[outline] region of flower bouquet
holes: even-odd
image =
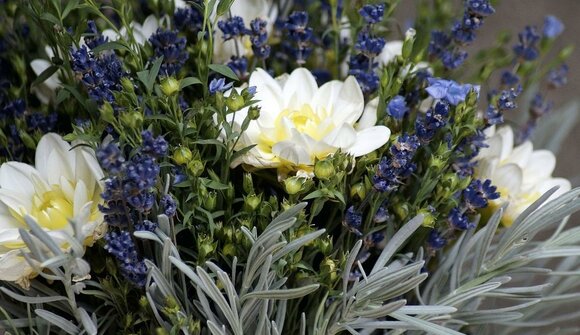
[[[551,176],[557,161],[552,151],[572,128],[578,112],[576,104],[551,103],[546,93],[565,84],[571,47],[553,53],[554,42],[565,26],[551,15],[540,26],[527,26],[514,40],[502,35],[497,44],[468,57],[467,48],[494,9],[488,0],[417,1],[415,22],[402,25],[393,17],[399,1],[297,0],[67,0],[2,0],[0,6],[0,334],[8,334],[416,334],[576,334],[578,311],[565,306],[580,297],[580,228],[567,226],[570,215],[580,209],[580,189],[573,189],[568,180]],[[537,122],[549,113],[562,122],[556,128]]]

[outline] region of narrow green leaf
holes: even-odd
[[[181,90],[186,87],[191,85],[202,84],[204,84],[198,78],[194,77],[188,77],[181,80],[179,88]]]
[[[239,79],[233,71],[227,65],[219,64],[211,64],[207,67],[213,71],[226,77],[232,79],[236,81],[239,80]]]
[[[217,16],[219,17],[223,15],[227,12],[228,12],[234,0],[221,0],[218,5],[217,8]]]
[[[47,21],[54,24],[54,25],[61,26],[60,20],[52,14],[47,12],[44,13],[40,15],[41,20]]]
[[[149,73],[147,81],[147,86],[148,92],[152,90],[156,79],[159,73],[160,68],[163,61],[163,56],[157,58],[153,64],[153,65]]]
[[[63,20],[65,19],[72,10],[79,8],[79,0],[69,0],[66,5],[62,13],[62,16]]]
[[[132,50],[124,43],[122,43],[118,41],[111,41],[102,44],[90,50],[92,51],[96,54],[100,53],[101,51],[110,50],[126,50],[131,52]]]
[[[42,309],[35,309],[34,312],[41,318],[56,326],[62,330],[69,334],[75,335],[80,333],[80,329],[74,324],[71,321],[49,311]]]
[[[272,299],[283,300],[300,298],[309,294],[316,291],[321,286],[318,284],[311,284],[298,288],[288,289],[272,290],[258,291],[249,293],[243,296],[240,300],[241,302],[251,298],[266,299]]]
[[[33,87],[44,82],[45,81],[59,70],[59,66],[51,65],[46,69],[32,82],[31,86]]]

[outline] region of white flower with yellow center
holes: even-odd
[[[292,170],[309,170],[317,158],[321,159],[340,150],[356,157],[370,153],[387,143],[391,131],[385,126],[376,126],[376,108],[365,108],[364,99],[361,89],[354,77],[349,77],[344,81],[330,81],[319,88],[312,73],[303,68],[298,68],[291,73],[274,79],[264,70],[258,69],[251,74],[248,85],[256,87],[256,106],[260,107],[260,115],[257,120],[250,122],[248,129],[243,133],[236,149],[240,149],[255,144],[254,148],[234,162],[233,166],[243,163],[260,168],[282,167]],[[228,116],[228,122],[234,122],[234,128],[239,129],[248,112],[248,107]]]
[[[259,18],[267,22],[266,29],[269,38],[272,32],[274,23],[277,17],[278,11],[272,0],[240,0],[232,2],[229,12],[233,16],[238,16],[242,18],[246,27],[249,28],[252,20]],[[213,63],[225,63],[229,61],[232,56],[251,56],[253,53],[251,46],[251,42],[249,36],[244,36],[242,39],[236,38],[225,41],[223,39],[223,33],[216,25],[216,33],[214,38]],[[218,20],[226,20],[228,17],[219,17]],[[214,10],[214,14],[217,8],[217,2]]]
[[[19,234],[19,228],[28,229],[24,218],[29,215],[40,225],[64,251],[69,247],[68,236],[74,236],[74,231],[68,220],[80,225],[85,245],[90,245],[104,234],[106,227],[97,206],[101,198],[103,173],[92,151],[82,147],[71,149],[71,145],[56,134],[50,132],[42,137],[36,150],[35,167],[19,162],[8,162],[0,165],[0,280],[16,282],[26,287],[30,278],[37,275],[21,254],[21,249],[26,247]]]
[[[568,180],[561,178],[553,178],[551,175],[555,167],[556,159],[553,153],[547,150],[534,150],[531,142],[527,141],[514,148],[514,135],[511,126],[500,127],[497,131],[492,127],[487,132],[488,138],[486,142],[490,147],[483,148],[478,156],[479,162],[475,172],[476,177],[482,179],[490,179],[500,193],[500,198],[490,202],[490,209],[494,210],[508,201],[509,203],[501,222],[507,226],[511,225],[517,217],[520,214],[543,194],[555,186],[560,188],[551,196],[551,200],[569,190],[572,186]]]

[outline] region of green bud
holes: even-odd
[[[31,149],[35,149],[36,147],[36,142],[27,132],[19,130],[19,135],[21,139],[27,148]]]
[[[160,87],[162,92],[167,96],[172,96],[178,93],[180,89],[180,87],[179,89],[180,83],[176,78],[172,77],[166,77],[161,83]]]
[[[190,321],[189,330],[190,334],[194,335],[198,335],[201,334],[201,325],[199,320],[194,320],[196,321],[191,320],[193,321]]]
[[[399,204],[401,203],[394,205],[394,210],[397,215],[400,219],[404,219],[408,216],[409,212],[409,209],[407,204]]]
[[[26,78],[26,72],[27,64],[24,60],[24,59],[18,56],[16,56],[12,58],[12,61],[14,68],[21,78]]]
[[[423,214],[424,218],[422,225],[425,227],[433,228],[435,224],[435,218],[432,213],[429,209],[423,208],[418,211],[418,214]]]
[[[235,90],[232,90],[230,96],[226,98],[225,104],[232,113],[241,109],[245,106],[245,101],[243,97]]]
[[[202,184],[199,184],[198,189],[198,193],[201,200],[206,199],[209,195],[207,188]]]
[[[216,208],[217,202],[217,193],[214,191],[210,191],[209,193],[208,191],[208,196],[203,200],[204,208],[205,209],[211,212],[212,211]]]
[[[225,244],[222,249],[222,253],[224,256],[228,256],[231,257],[236,256],[236,248],[234,244],[230,243],[226,244]]]
[[[574,45],[568,45],[559,52],[558,56],[558,60],[563,61],[564,61],[569,58],[571,54],[572,54],[574,49]]]
[[[432,155],[430,159],[430,167],[439,171],[446,166],[446,160],[442,159],[442,157],[436,155]]]
[[[260,196],[253,194],[246,197],[244,197],[244,202],[245,206],[248,211],[254,211],[258,208],[261,203],[261,194]]]
[[[205,168],[203,163],[199,160],[195,159],[196,160],[192,160],[187,163],[187,168],[191,174],[195,177],[196,177],[200,176],[203,172]]]
[[[235,233],[233,227],[229,226],[224,226],[222,230],[222,234],[223,238],[227,241],[233,241],[234,239]]]
[[[121,123],[125,126],[129,128],[133,128],[133,129],[141,127],[141,126],[143,122],[143,116],[141,112],[137,111],[130,111],[132,112],[121,113],[121,118],[120,116]]]
[[[316,241],[317,246],[324,256],[329,256],[333,249],[333,244],[332,240],[330,236],[326,236],[326,237],[318,239]]]
[[[411,55],[413,47],[415,40],[416,31],[412,28],[409,28],[405,34],[405,38],[402,49],[402,55],[403,59],[408,59]]]
[[[232,203],[235,197],[235,190],[233,185],[230,181],[228,184],[228,187],[225,192],[225,200]]]
[[[248,118],[251,120],[257,120],[260,116],[260,108],[256,106],[253,106],[249,108],[248,113]]]
[[[169,332],[164,329],[165,328],[159,327],[155,329],[155,335],[169,335]]]
[[[182,165],[186,164],[191,161],[193,156],[191,151],[188,147],[180,146],[174,150],[172,158],[177,164]]]
[[[284,180],[284,186],[286,191],[289,195],[293,195],[299,193],[302,189],[303,184],[304,182],[304,178],[296,177],[291,177]]]
[[[254,192],[253,181],[251,173],[244,173],[243,178],[243,189],[246,194],[253,194]]]
[[[110,103],[105,101],[103,105],[100,110],[100,113],[101,117],[105,122],[113,124],[116,120],[115,121],[114,111]]]
[[[361,182],[352,186],[350,190],[350,197],[356,200],[361,200],[365,199],[366,195],[366,189],[365,185]]]
[[[141,296],[139,300],[139,305],[143,310],[147,310],[149,307],[150,306],[148,301],[146,297],[145,296]]]
[[[335,175],[335,170],[334,166],[331,161],[327,160],[321,160],[317,162],[316,161],[314,168],[314,173],[316,177],[322,180],[327,180],[331,178]]]
[[[333,259],[327,258],[326,258],[321,262],[320,267],[320,271],[323,276],[327,278],[328,278],[330,283],[334,282],[338,277],[337,271],[337,267],[336,263]]]
[[[131,94],[134,94],[134,85],[132,81],[127,77],[122,77],[121,80],[121,84],[123,88],[124,91]]]

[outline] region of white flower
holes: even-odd
[[[26,288],[30,278],[37,275],[21,255],[21,249],[26,247],[21,239],[18,228],[27,228],[24,218],[28,215],[32,217],[53,239],[64,250],[69,247],[66,236],[74,236],[74,230],[67,220],[72,220],[81,225],[82,238],[87,246],[92,244],[94,240],[101,237],[106,227],[98,207],[102,186],[100,181],[103,177],[103,173],[92,151],[82,147],[71,149],[71,145],[56,134],[50,133],[43,136],[38,145],[36,152],[35,167],[19,162],[8,162],[0,165],[0,280],[17,282]]]
[[[59,72],[55,72],[41,84],[39,84],[32,88],[33,94],[34,92],[42,104],[48,104],[52,98],[54,98],[54,91],[62,85],[58,77]],[[38,76],[51,66],[53,64],[51,62],[45,59],[40,58],[31,61],[30,65],[34,73]],[[48,58],[51,59],[54,55],[52,50],[49,46],[45,46],[45,51]]]
[[[243,19],[245,26],[249,28],[251,21],[257,18],[267,21],[266,29],[269,37],[273,30],[273,25],[277,16],[277,7],[273,5],[273,0],[239,0],[233,2],[230,8],[231,16],[238,16]],[[216,24],[216,29],[214,39],[213,63],[225,63],[229,61],[232,56],[250,56],[253,54],[249,37],[245,36],[241,40],[238,38],[231,39],[227,41],[223,41],[223,34]],[[217,20],[225,20],[225,17],[221,17]]]
[[[152,35],[156,32],[159,27],[159,19],[155,15],[151,14],[145,20],[142,24],[134,21],[130,23],[130,25],[135,41],[140,45],[144,45]],[[117,33],[111,29],[107,29],[102,32],[103,36],[108,38],[109,41],[115,41],[119,39],[119,38],[128,39],[128,32],[125,26]]]
[[[507,226],[511,225],[516,218],[520,214],[543,194],[555,186],[561,187],[550,197],[550,200],[571,189],[570,181],[561,178],[550,177],[555,167],[556,159],[552,152],[545,150],[534,150],[531,142],[527,141],[514,148],[514,136],[512,128],[506,125],[495,132],[495,128],[489,128],[487,143],[489,147],[483,148],[478,156],[479,162],[475,174],[479,179],[490,179],[502,196],[491,202],[491,209],[494,210],[508,201],[509,203],[501,222]]]
[[[249,85],[257,87],[255,98],[257,106],[261,107],[259,119],[251,122],[248,128],[241,137],[237,149],[256,144],[254,148],[234,162],[233,166],[243,163],[261,168],[282,167],[292,170],[307,169],[313,165],[316,158],[323,158],[334,153],[339,149],[356,157],[372,152],[387,143],[391,131],[385,126],[375,126],[376,117],[365,113],[376,113],[376,108],[365,108],[363,94],[355,78],[351,76],[344,81],[332,81],[318,87],[314,77],[309,71],[299,67],[290,74],[274,79],[264,70],[258,69],[250,76]],[[248,111],[248,107],[230,116],[228,122],[235,121],[234,127],[238,130]]]

